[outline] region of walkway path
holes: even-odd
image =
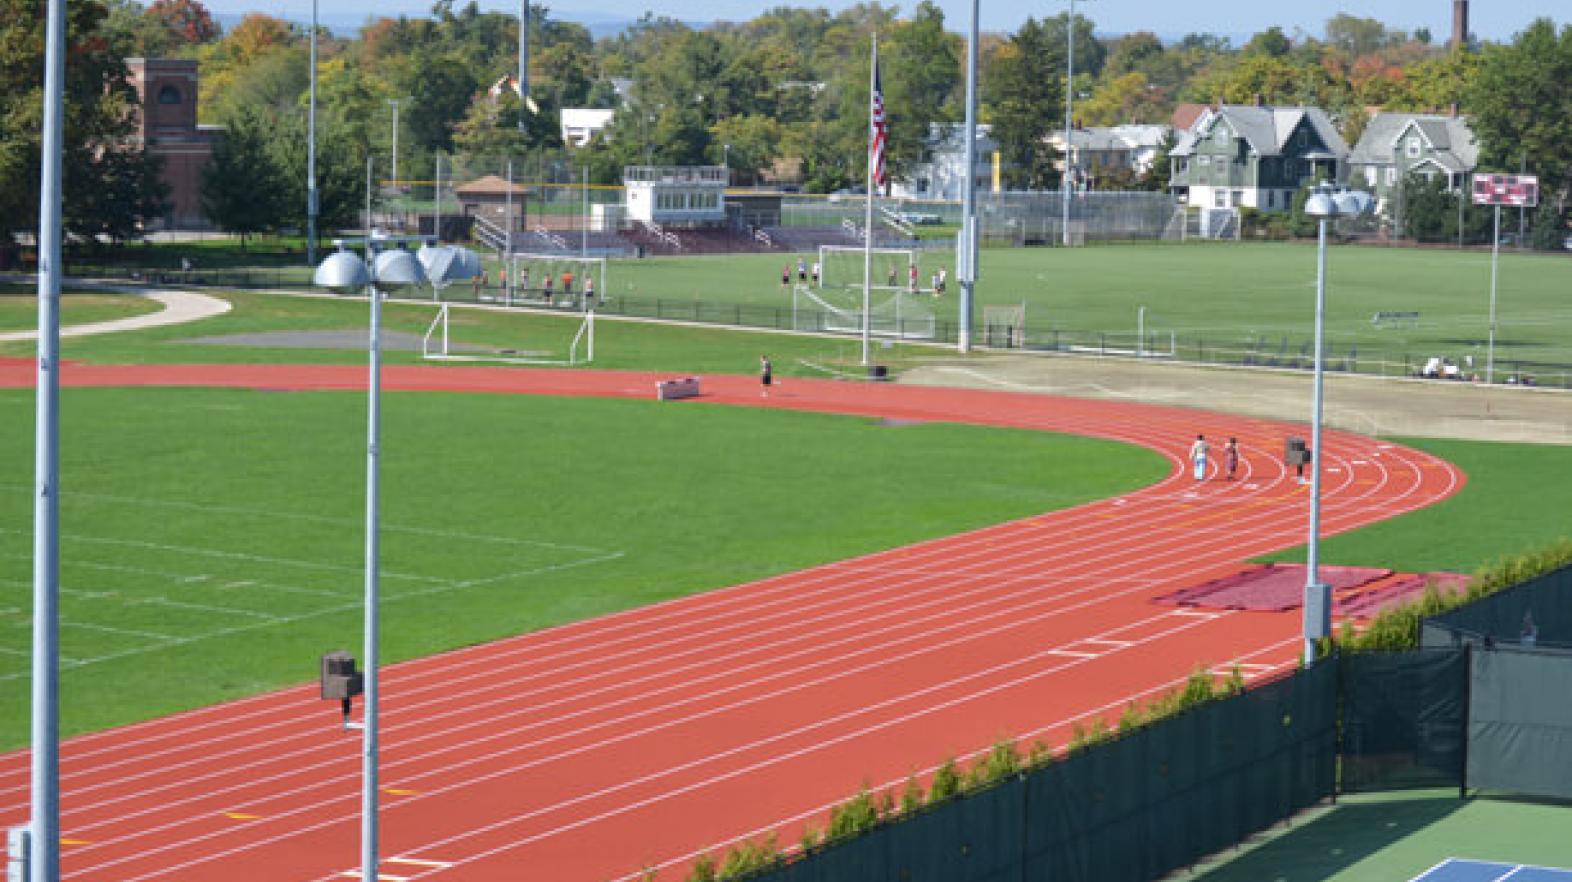
[[[167,326],[192,322],[228,313],[232,307],[228,301],[200,293],[176,290],[154,290],[108,286],[93,286],[95,290],[104,290],[131,296],[144,297],[162,304],[164,308],[156,312],[124,318],[78,325],[62,326],[61,337],[78,337]],[[37,329],[31,330],[0,332],[0,342],[7,342],[37,339]]]

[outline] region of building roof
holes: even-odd
[[[578,108],[561,108],[559,112],[561,126],[568,127],[594,129],[603,129],[610,123],[616,112],[612,109]]]
[[[1175,108],[1171,117],[1170,123],[1175,131],[1184,131],[1190,129],[1204,112],[1208,109],[1207,105],[1196,103],[1180,103]]]
[[[1372,117],[1349,157],[1350,164],[1373,165],[1393,164],[1402,139],[1410,129],[1416,130],[1433,149],[1436,163],[1451,173],[1464,173],[1477,167],[1479,152],[1478,142],[1465,118],[1430,114],[1399,113],[1381,112]]]
[[[520,184],[516,183],[511,184],[504,179],[496,175],[487,175],[455,187],[454,192],[460,196],[473,195],[505,195],[510,189],[514,195],[523,195],[528,192],[527,188]]]
[[[1138,150],[1147,148],[1156,149],[1160,147],[1169,130],[1166,125],[1122,125],[1107,127],[1085,127],[1072,130],[1071,142],[1077,149],[1091,151]],[[1054,143],[1063,144],[1063,130],[1054,133],[1051,139]]]
[[[1283,107],[1240,105],[1224,105],[1217,108],[1208,108],[1181,137],[1172,154],[1178,156],[1191,155],[1198,140],[1211,132],[1216,125],[1223,124],[1249,144],[1251,151],[1262,157],[1281,155],[1293,134],[1303,122],[1307,123],[1325,147],[1329,156],[1347,156],[1348,147],[1324,110],[1316,107]]]

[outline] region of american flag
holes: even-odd
[[[885,151],[887,134],[881,83],[877,58],[877,49],[875,48],[873,68],[873,83],[871,99],[871,128],[870,161],[871,177],[876,187],[885,187],[888,181],[885,163]]]

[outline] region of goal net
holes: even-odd
[[[793,319],[796,330],[861,333],[863,326],[864,249],[821,245],[818,256],[818,274],[814,284],[796,284],[793,296]],[[872,335],[905,339],[933,339],[936,334],[936,324],[929,291],[924,291],[922,281],[913,286],[916,253],[909,249],[874,248],[872,252],[872,269],[869,281],[869,327]]]
[[[571,318],[540,318],[541,345],[530,348],[507,348],[466,344],[454,339],[453,325],[458,324],[461,329],[466,320],[453,321],[452,304],[442,303],[437,314],[425,332],[422,344],[422,355],[426,360],[542,365],[579,365],[593,362],[595,351],[595,310],[589,309],[584,312],[569,340],[565,332]],[[475,315],[483,314],[483,310],[460,310]]]
[[[1024,348],[1026,331],[1026,306],[1024,302],[1018,305],[1002,306],[983,306],[982,346],[992,348]]]
[[[589,309],[609,296],[606,258],[569,256],[553,254],[517,253],[510,256],[508,277],[504,298],[508,304],[526,304],[568,309]]]

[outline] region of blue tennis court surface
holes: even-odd
[[[1572,870],[1524,865],[1457,859],[1448,859],[1415,878],[1410,882],[1572,882]]]

